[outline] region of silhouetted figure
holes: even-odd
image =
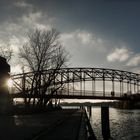
[[[124,97],[127,97],[127,93],[124,93]]]
[[[113,91],[111,91],[111,96],[114,97],[115,96],[115,92]]]
[[[5,113],[3,112],[7,111],[10,99],[9,101],[9,95],[7,82],[10,76],[9,71],[10,73],[10,66],[6,61],[6,59],[0,56],[0,113]]]

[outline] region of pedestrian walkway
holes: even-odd
[[[72,140],[79,140],[85,140],[86,134],[87,134],[85,128],[85,123],[82,123],[82,126],[81,124],[82,116],[83,112],[79,110],[73,109],[65,109],[63,110],[51,111],[38,114],[19,115],[9,116],[0,116],[0,124],[1,122],[0,129],[1,133],[0,134],[0,140],[12,140],[10,139],[19,140],[41,140],[45,139],[50,140],[65,140],[63,139]]]
[[[85,140],[87,139],[86,130],[86,127],[80,125],[84,124],[82,122],[83,111],[79,110],[75,111],[75,112],[71,114],[58,124],[49,130],[46,130],[46,133],[45,130],[41,133],[32,140],[47,140],[45,139],[50,140],[79,140],[81,139]],[[80,132],[84,132],[81,136]],[[81,131],[80,129],[85,129],[85,130]],[[82,135],[82,138],[81,137]]]

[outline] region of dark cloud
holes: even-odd
[[[119,63],[123,63],[120,67],[126,63],[125,61],[116,63],[107,62],[106,56],[113,52],[113,55],[116,55],[115,48],[119,49],[124,48],[128,50],[128,54],[129,52],[133,52],[135,59],[128,57],[128,59],[135,60],[139,54],[134,54],[140,52],[140,46],[139,48],[140,40],[139,38],[140,34],[140,1],[136,0],[74,0],[2,0],[0,3],[0,38],[3,40],[7,38],[13,42],[13,40],[18,40],[15,42],[20,42],[21,39],[26,31],[30,31],[33,27],[37,27],[44,28],[48,26],[54,26],[63,34],[67,33],[69,37],[69,35],[78,34],[74,36],[82,37],[90,34],[92,36],[89,40],[94,40],[94,43],[92,45],[86,44],[82,44],[82,46],[87,45],[85,48],[80,48],[80,41],[79,42],[73,38],[70,40],[67,48],[75,55],[72,60],[78,64],[81,59],[84,64],[84,62],[89,65],[93,62],[98,65],[99,64],[105,66],[119,66]],[[104,54],[102,52],[98,52],[98,46],[105,49]],[[105,42],[107,41],[109,43],[99,43],[98,40]],[[78,47],[76,51],[74,50],[77,45]],[[82,50],[79,54],[79,48]],[[97,48],[93,46],[96,44]],[[89,60],[86,55],[90,57]],[[73,47],[74,49],[70,49]],[[93,37],[96,36],[96,38]]]
[[[11,1],[7,0],[3,0],[1,1],[0,2],[0,24],[1,24],[8,21],[13,22],[16,18],[21,16],[25,11],[22,9],[15,6],[16,0],[11,0],[13,1],[9,0]]]
[[[35,8],[40,10],[52,17],[56,17],[58,19],[55,24],[61,31],[70,31],[78,28],[81,29],[85,29],[93,32],[96,33],[105,38],[116,40],[122,40],[126,42],[129,42],[131,46],[138,50],[140,49],[137,47],[140,43],[139,39],[140,33],[140,1],[136,0],[132,1],[126,0],[94,0],[59,0],[61,1],[55,0],[45,0],[47,1],[42,0],[38,1],[30,0],[25,2],[32,4]]]

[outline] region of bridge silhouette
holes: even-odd
[[[53,98],[64,99],[97,99],[118,100],[124,100],[133,99],[133,95],[138,95],[140,91],[139,92],[140,80],[140,74],[124,71],[112,69],[98,68],[60,68],[62,69],[53,70],[51,69],[46,71],[32,72],[24,73],[10,76],[13,82],[13,86],[10,90],[10,96],[13,98],[45,98],[49,99]],[[46,90],[44,94],[42,94],[42,92],[45,88],[45,84],[43,83],[49,82],[50,80],[49,86]],[[36,80],[34,79],[37,79],[35,86],[32,81]],[[140,100],[136,98],[135,98],[135,100]]]

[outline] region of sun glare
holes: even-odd
[[[7,84],[9,88],[13,86],[13,81],[10,79],[8,79]]]

